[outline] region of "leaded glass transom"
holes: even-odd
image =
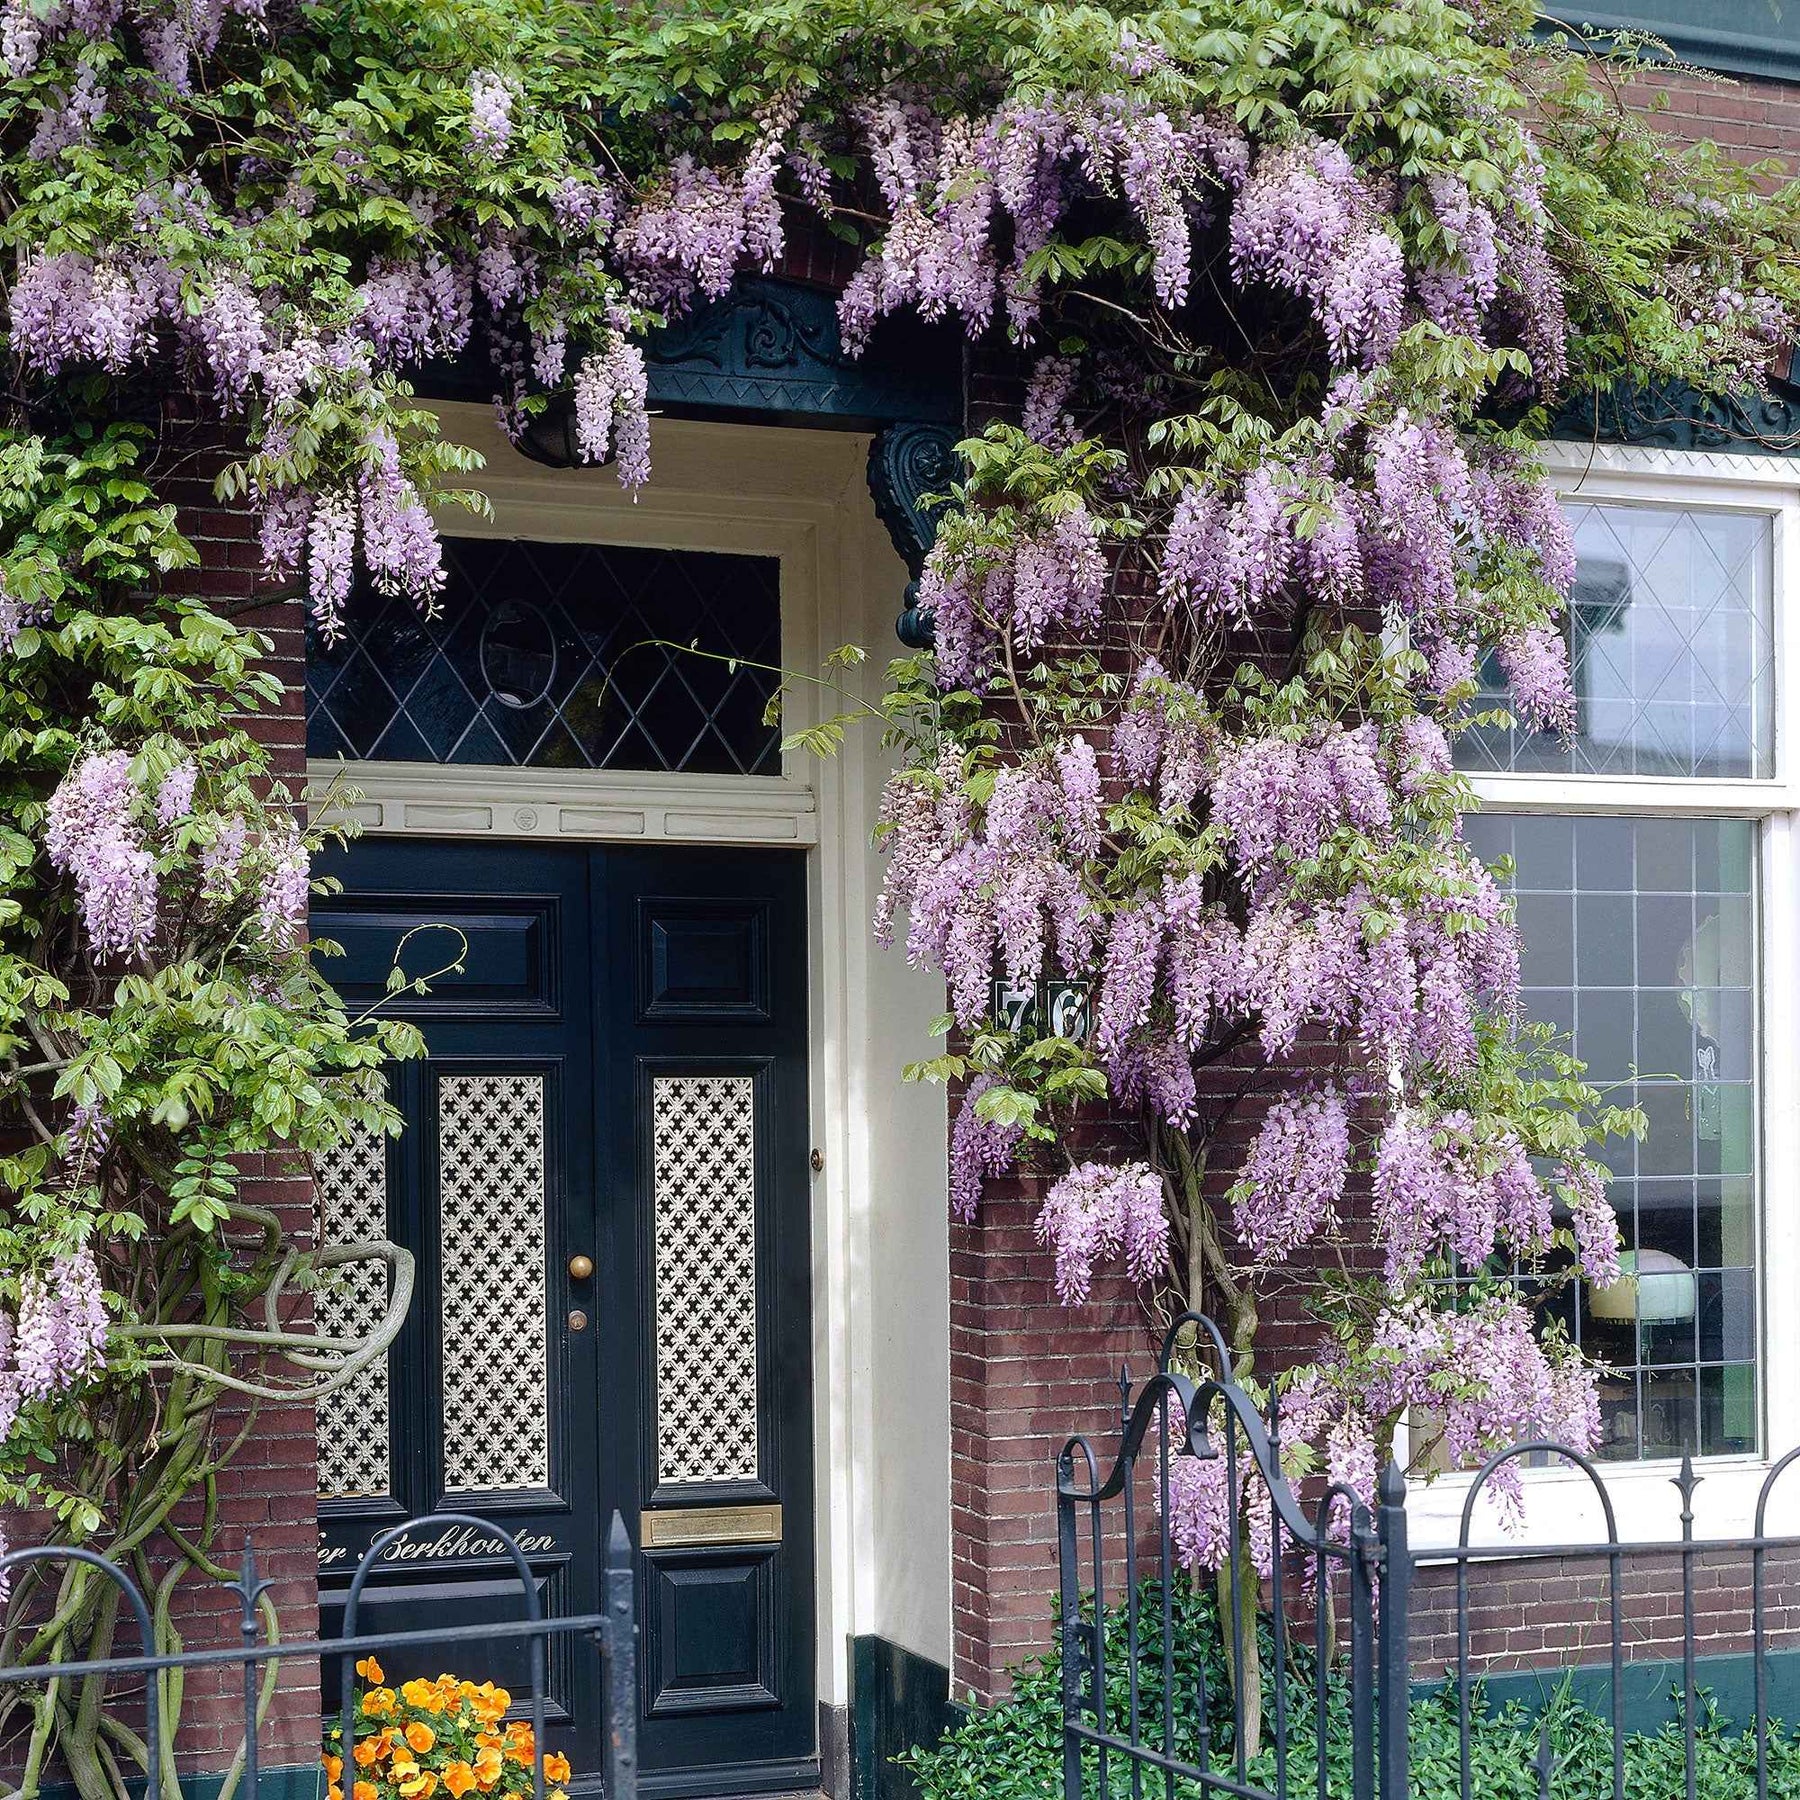
[[[664,1485],[757,1479],[758,1460],[755,1150],[755,1087],[751,1076],[658,1076],[652,1086],[655,1234],[657,1471]]]
[[[473,765],[779,775],[779,729],[764,722],[780,664],[778,564],[770,558],[521,540],[446,539],[446,582],[438,615],[425,619],[410,601],[361,591],[348,606],[345,636],[332,648],[308,634],[307,744],[312,757]]]
[[[1578,723],[1572,738],[1515,727],[1485,726],[1470,730],[1457,743],[1457,762],[1470,771],[1551,771],[1618,776],[1759,777],[1773,774],[1772,522],[1766,514],[1604,503],[1568,503],[1580,565],[1568,612]],[[1506,705],[1499,668],[1491,657],[1482,670],[1481,708]]]
[[[349,1380],[320,1397],[316,1410],[319,1497],[331,1500],[386,1496],[391,1488],[389,1385],[386,1356],[366,1362]],[[318,1153],[315,1163],[314,1203],[316,1240],[325,1247],[386,1241],[388,1234],[387,1138],[383,1131],[358,1128],[344,1141]],[[314,1299],[315,1326],[321,1336],[343,1339],[366,1337],[380,1324],[389,1304],[387,1263],[369,1260],[339,1265]]]
[[[1602,1153],[1614,1173],[1608,1192],[1620,1218],[1630,1281],[1597,1295],[1585,1281],[1561,1290],[1555,1303],[1574,1339],[1601,1366],[1602,1456],[1613,1459],[1752,1453],[1757,1449],[1757,1069],[1755,825],[1746,819],[1482,814],[1467,820],[1468,838],[1484,859],[1514,858],[1525,1013],[1572,1035],[1575,1051],[1612,1104],[1641,1106],[1649,1124],[1643,1140],[1609,1140]]]
[[[542,1075],[444,1074],[437,1085],[443,1369],[444,1469],[446,1491],[541,1490],[549,1486],[546,1237],[545,1085]]]

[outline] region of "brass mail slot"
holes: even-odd
[[[762,1503],[708,1508],[646,1510],[640,1514],[640,1544],[645,1550],[725,1545],[779,1543],[782,1538],[782,1505]]]

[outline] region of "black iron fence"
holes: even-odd
[[[1171,1327],[1155,1374],[1137,1390],[1122,1380],[1121,1444],[1106,1471],[1085,1437],[1071,1438],[1057,1462],[1064,1800],[1198,1800],[1214,1794],[1240,1800],[1482,1800],[1494,1793],[1621,1800],[1763,1800],[1800,1794],[1800,1755],[1770,1713],[1771,1569],[1800,1559],[1800,1538],[1769,1535],[1769,1499],[1800,1449],[1775,1462],[1761,1482],[1750,1538],[1697,1539],[1692,1462],[1679,1468],[1680,1537],[1666,1542],[1622,1542],[1610,1494],[1590,1458],[1559,1444],[1521,1443],[1490,1459],[1468,1487],[1456,1544],[1415,1551],[1408,1542],[1407,1484],[1392,1463],[1380,1474],[1373,1509],[1340,1484],[1301,1496],[1280,1470],[1279,1422],[1234,1381],[1222,1336],[1208,1319],[1189,1313]],[[1579,1730],[1552,1731],[1552,1714],[1571,1719],[1573,1680],[1553,1673],[1534,1720],[1514,1709],[1487,1738],[1489,1665],[1474,1641],[1484,1565],[1495,1578],[1529,1565],[1553,1568],[1556,1584],[1589,1597],[1593,1617],[1573,1662],[1601,1652]],[[1597,1498],[1601,1535],[1573,1543],[1472,1542],[1478,1504],[1503,1468],[1556,1461],[1582,1472]],[[1678,1588],[1669,1625],[1673,1725],[1660,1734],[1661,1761],[1628,1777],[1628,1634],[1634,1624],[1627,1579],[1638,1566],[1665,1568]],[[1723,1628],[1747,1644],[1752,1670],[1749,1716],[1734,1726],[1724,1785],[1701,1786],[1701,1741],[1719,1729],[1702,1686],[1702,1646],[1717,1643]],[[1746,1563],[1740,1619],[1697,1598],[1697,1571],[1724,1552]],[[1449,1653],[1429,1662],[1418,1651],[1414,1601],[1421,1586],[1449,1589]],[[1419,1769],[1412,1766],[1428,1718],[1435,1728]],[[1510,1770],[1493,1770],[1496,1743],[1511,1756]],[[1177,1365],[1217,1367],[1220,1375],[1190,1375]],[[1784,1756],[1772,1786],[1772,1751]]]
[[[341,1672],[337,1725],[347,1773],[357,1734],[356,1665],[367,1658],[461,1645],[520,1639],[527,1646],[530,1694],[510,1712],[532,1724],[532,1800],[546,1800],[545,1735],[550,1640],[589,1641],[601,1661],[602,1765],[598,1773],[603,1800],[638,1800],[635,1596],[632,1547],[620,1516],[614,1513],[604,1555],[600,1612],[547,1618],[527,1557],[514,1537],[490,1519],[444,1511],[404,1522],[378,1534],[360,1559],[345,1595],[341,1633],[335,1637],[267,1641],[258,1602],[267,1588],[246,1539],[237,1580],[222,1584],[238,1601],[240,1646],[157,1653],[151,1606],[135,1581],[114,1561],[86,1549],[52,1546],[27,1547],[0,1557],[0,1589],[20,1572],[42,1563],[87,1565],[114,1584],[139,1641],[137,1655],[0,1664],[0,1689],[68,1680],[144,1678],[144,1766],[132,1773],[134,1790],[140,1777],[145,1800],[160,1800],[165,1780],[160,1728],[166,1682],[199,1670],[242,1666],[242,1768],[238,1791],[245,1800],[259,1800],[262,1676],[271,1663],[307,1661],[337,1664]],[[473,1527],[509,1562],[520,1586],[522,1617],[457,1627],[358,1633],[356,1617],[371,1575],[391,1545],[426,1528]]]

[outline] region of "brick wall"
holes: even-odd
[[[1468,1607],[1472,1675],[1497,1675],[1547,1664],[1573,1665],[1606,1661],[1610,1654],[1610,1578],[1605,1555],[1573,1557],[1522,1557],[1470,1571]],[[1680,1555],[1633,1553],[1621,1558],[1622,1643],[1627,1661],[1676,1661],[1682,1656],[1684,1604]],[[1752,1559],[1749,1550],[1722,1547],[1695,1553],[1693,1581],[1696,1644],[1707,1655],[1746,1652],[1752,1645]],[[1416,1679],[1427,1680],[1457,1666],[1459,1634],[1455,1574],[1447,1565],[1423,1568],[1415,1581],[1410,1634]],[[1790,1649],[1800,1638],[1800,1549],[1780,1548],[1767,1555],[1763,1581],[1768,1642]]]
[[[304,644],[302,612],[298,600],[260,597],[256,580],[259,557],[255,519],[245,510],[223,507],[213,498],[213,478],[236,449],[229,437],[177,416],[164,432],[153,474],[160,491],[179,508],[181,527],[200,551],[200,567],[172,578],[273,641],[268,665],[288,687],[282,706],[254,722],[255,736],[271,750],[274,775],[297,793],[304,774]],[[218,1528],[213,1554],[234,1567],[248,1535],[286,1638],[311,1637],[317,1632],[316,1452],[312,1409],[308,1406],[264,1407],[244,1444],[218,1478]],[[179,1747],[184,1768],[215,1769],[224,1766],[240,1740],[241,1672],[225,1668],[189,1674]],[[302,1660],[282,1665],[280,1694],[259,1741],[264,1765],[313,1762],[318,1746],[317,1667]],[[241,1162],[241,1195],[248,1203],[277,1211],[293,1238],[311,1241],[311,1186],[305,1168],[260,1155]],[[187,1649],[239,1642],[235,1599],[190,1575],[181,1591],[174,1613]],[[228,1443],[245,1422],[242,1406],[230,1401],[220,1410],[217,1440]]]
[[[976,1221],[951,1227],[950,1278],[954,1693],[990,1696],[1003,1688],[1006,1666],[1045,1647],[1057,1580],[1054,1473],[1056,1456],[1068,1436],[1086,1434],[1105,1472],[1119,1439],[1119,1369],[1127,1362],[1139,1379],[1154,1362],[1140,1301],[1133,1285],[1118,1276],[1097,1279],[1089,1302],[1070,1308],[1056,1298],[1049,1260],[1035,1240],[1036,1184],[991,1182]]]
[[[1800,159],[1800,85],[1753,79],[1707,78],[1694,72],[1645,70],[1636,75],[1623,89],[1629,102],[1653,115],[1658,127],[1683,142],[1713,141],[1735,155],[1754,161],[1775,156],[1792,168]]]

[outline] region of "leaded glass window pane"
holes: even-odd
[[[1610,1140],[1605,1150],[1633,1282],[1597,1295],[1583,1282],[1563,1291],[1557,1305],[1586,1354],[1607,1366],[1601,1382],[1604,1458],[1753,1453],[1759,1442],[1757,1382],[1757,883],[1755,825],[1747,820],[1482,814],[1466,821],[1470,843],[1486,860],[1512,856],[1521,934],[1525,1012],[1570,1033],[1591,1079],[1615,1104],[1642,1106],[1649,1126],[1643,1140]]]
[[[551,768],[780,775],[779,728],[764,722],[780,664],[779,564],[770,558],[518,540],[446,539],[447,579],[438,616],[424,619],[412,602],[362,591],[351,599],[344,638],[330,648],[308,633],[307,750],[312,757]]]
[[[1772,523],[1766,514],[1573,501],[1567,505],[1580,561],[1568,613],[1579,724],[1571,739],[1519,727],[1475,727],[1458,740],[1457,763],[1470,771],[1550,771],[1627,776],[1744,777],[1773,774]],[[1493,658],[1483,666],[1480,708],[1505,706],[1504,685]]]

